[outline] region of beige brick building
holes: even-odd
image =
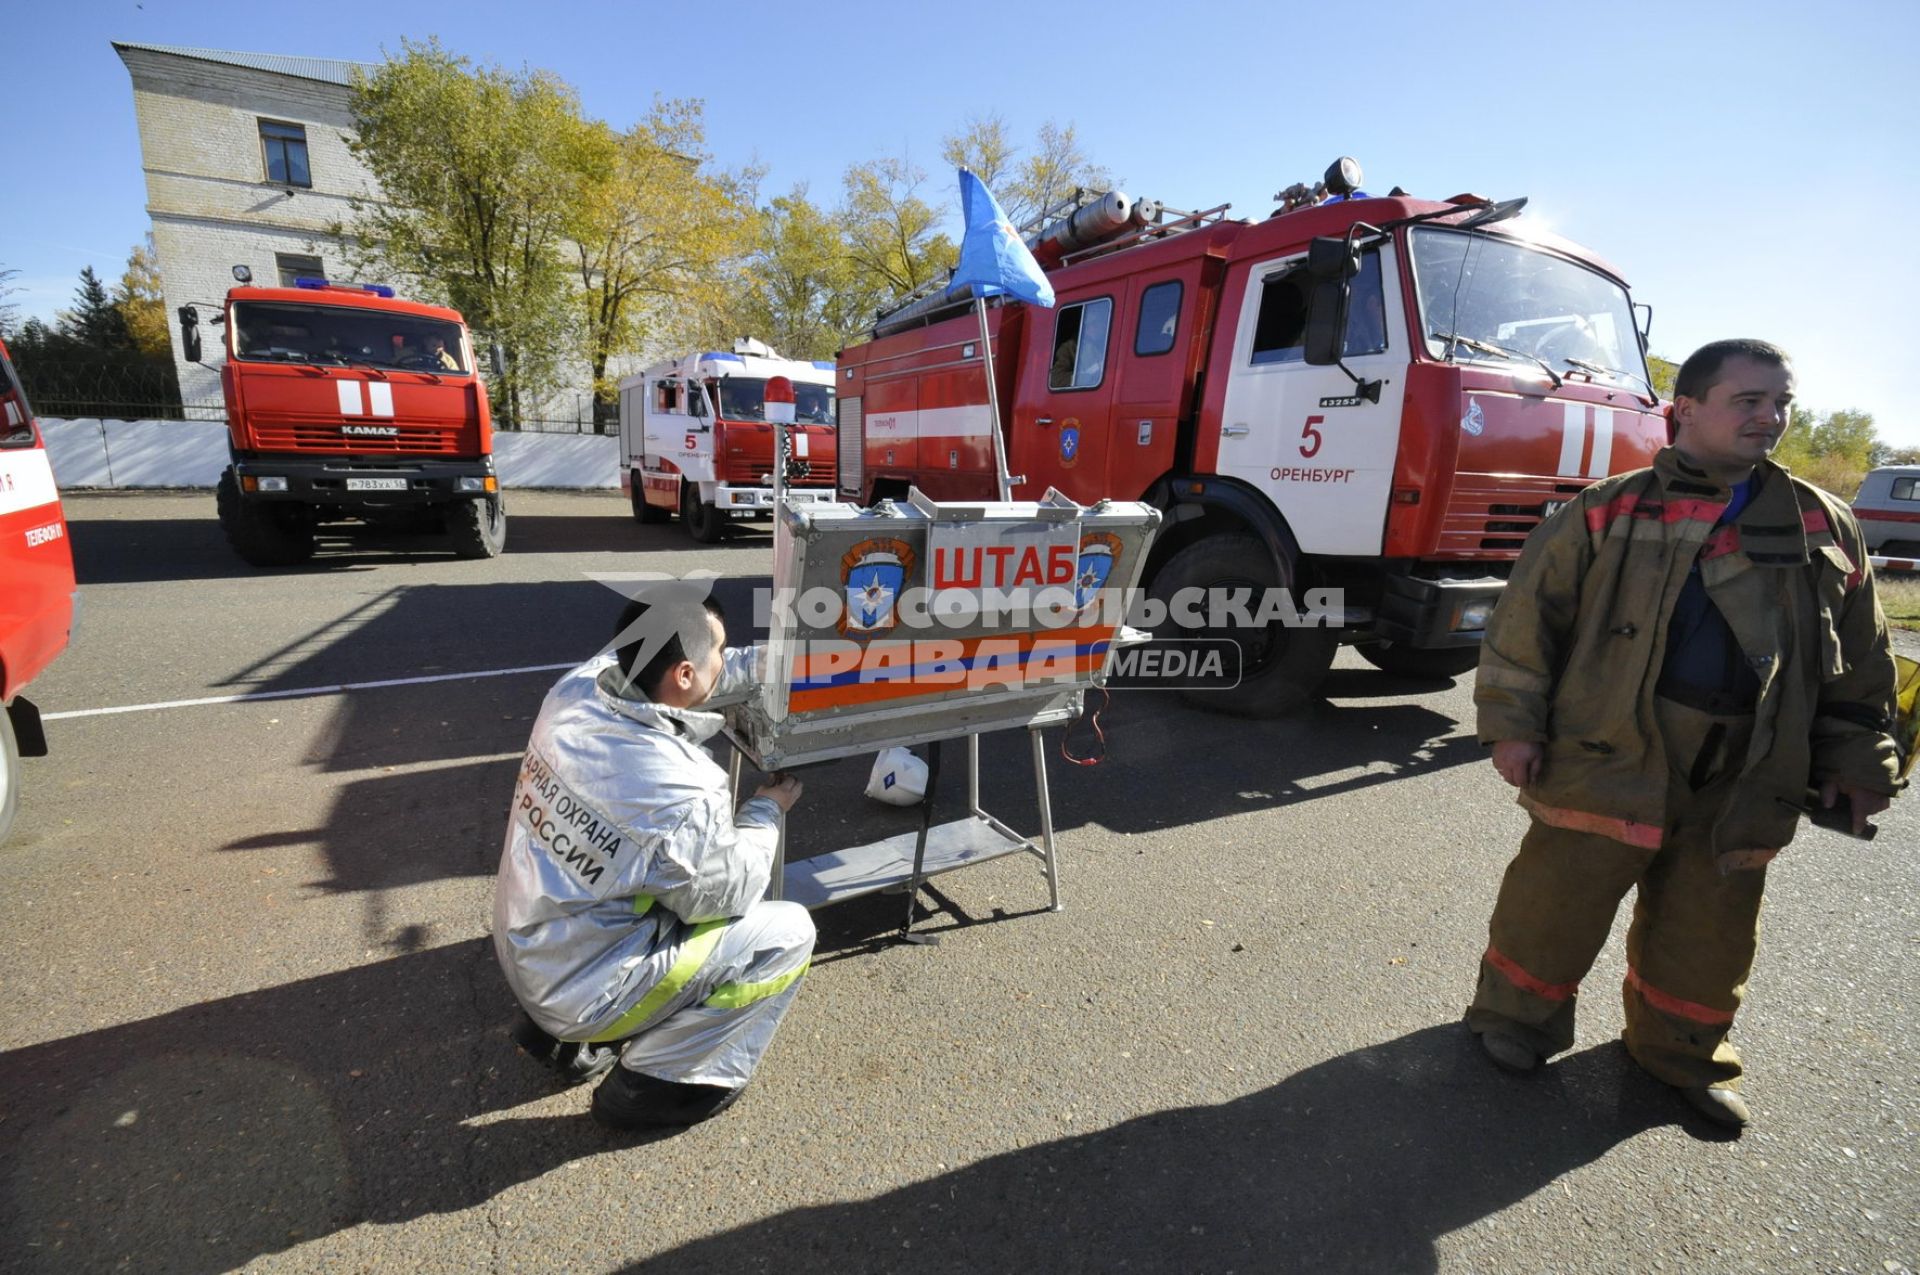
[[[246,265],[258,285],[289,285],[298,276],[346,277],[350,269],[345,247],[328,228],[353,221],[352,200],[378,199],[378,183],[348,148],[353,132],[349,92],[355,71],[373,71],[373,64],[300,57],[117,42],[113,45],[131,75],[151,221],[169,316],[188,303],[216,313],[233,281],[233,266]],[[186,362],[176,321],[170,324],[182,396],[190,418],[221,419],[220,329],[202,326],[204,364]],[[591,375],[583,364],[566,369],[553,397],[532,409],[529,428],[592,428]],[[351,271],[356,281],[389,283],[393,280],[363,269]]]
[[[114,47],[131,74],[151,221],[169,313],[187,303],[218,306],[233,283],[232,267],[246,264],[257,283],[272,285],[303,275],[340,273],[344,265],[342,244],[327,235],[328,227],[351,220],[350,200],[377,196],[376,183],[349,150],[351,75],[365,63],[116,42]],[[217,330],[210,330],[204,366],[185,362],[176,324],[173,337],[184,403],[211,406],[189,415],[220,417]]]

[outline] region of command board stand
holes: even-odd
[[[922,799],[922,821],[919,830],[790,863],[786,860],[786,818],[782,814],[769,897],[790,899],[812,910],[873,892],[914,892],[932,876],[1024,851],[1042,860],[1053,911],[1062,910],[1042,724],[1028,727],[1032,750],[1040,827],[1039,840],[1021,835],[982,807],[980,775],[980,732],[966,734],[969,813],[963,818],[934,826],[932,820],[940,767],[942,742],[932,741],[927,791]],[[736,742],[729,766],[735,802],[739,800],[743,752]]]

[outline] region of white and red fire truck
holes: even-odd
[[[1283,587],[1296,602],[1315,588],[1341,590],[1339,627],[1256,626],[1209,608],[1199,635],[1238,642],[1244,679],[1232,692],[1192,693],[1195,702],[1251,716],[1281,714],[1311,696],[1344,641],[1379,668],[1412,676],[1455,676],[1473,667],[1482,631],[1528,532],[1594,479],[1649,463],[1667,433],[1645,364],[1645,337],[1619,272],[1584,249],[1513,218],[1525,200],[1370,198],[1338,163],[1327,174],[1331,198],[1299,197],[1261,222],[1225,220],[1223,208],[1179,215],[1113,191],[1055,223],[1031,242],[1058,296],[1053,311],[998,300],[988,311],[992,363],[1016,499],[1035,499],[1051,486],[1085,504],[1104,498],[1151,501],[1167,515],[1148,567],[1149,593],[1163,600],[1196,587],[1246,599]],[[840,493],[864,505],[917,488],[936,499],[992,499],[996,483],[978,322],[965,296],[925,296],[880,319],[870,340],[839,355]]]
[[[743,337],[732,352],[704,352],[658,363],[619,382],[623,489],[629,494],[634,518],[643,523],[663,522],[677,511],[691,537],[706,544],[720,541],[735,515],[768,516],[772,507],[773,428],[766,420],[765,393],[768,378],[783,376],[792,381],[795,398],[794,424],[788,430],[791,454],[786,471],[789,504],[834,501],[835,449],[834,364],[784,358],[760,341]]]
[[[42,437],[4,345],[0,341],[0,843],[5,841],[18,809],[23,756],[44,756],[49,751],[39,711],[22,692],[68,644],[77,603],[74,566],[59,494]]]

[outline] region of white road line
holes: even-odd
[[[67,711],[42,714],[42,719],[48,721],[189,707],[321,696],[353,691],[564,670],[576,667],[578,661],[490,670],[307,687],[131,705]]]

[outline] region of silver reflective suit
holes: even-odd
[[[517,999],[539,1026],[561,1040],[627,1040],[621,1065],[669,1082],[739,1088],[747,1082],[790,1004],[810,959],[815,933],[810,915],[797,904],[765,900],[778,835],[779,807],[768,797],[752,797],[735,812],[726,773],[703,748],[723,722],[718,713],[675,709],[630,693],[612,655],[602,655],[567,673],[548,695],[538,715],[516,786],[495,893],[494,938],[497,956]],[[725,698],[751,685],[752,649],[732,648],[714,698]]]

